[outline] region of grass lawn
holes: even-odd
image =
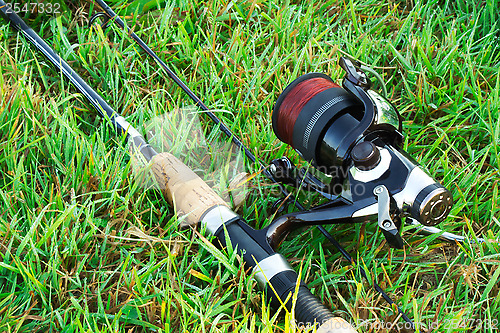
[[[344,72],[338,67],[339,56],[348,55],[375,69],[386,82],[389,97],[404,118],[404,148],[453,194],[456,203],[441,229],[467,236],[465,244],[452,244],[405,230],[405,250],[390,249],[375,224],[327,227],[334,236],[361,264],[370,275],[367,280],[329,244],[315,228],[294,233],[279,248],[317,296],[338,315],[358,324],[360,332],[410,332],[399,328],[375,330],[376,325],[405,324],[396,312],[372,287],[373,280],[383,287],[416,324],[418,332],[496,332],[500,327],[500,247],[498,243],[474,244],[476,237],[500,239],[499,174],[500,150],[500,1],[391,1],[357,0],[298,1],[257,0],[245,2],[188,0],[160,1],[162,10],[140,6],[136,11],[121,6],[125,1],[108,1],[209,107],[228,111],[217,113],[264,163],[285,155],[298,164],[304,164],[295,152],[276,138],[271,127],[272,106],[282,90],[296,77],[311,71],[327,73],[340,83]],[[243,270],[235,252],[215,249],[198,231],[180,227],[181,221],[158,191],[145,189],[134,180],[133,161],[123,141],[65,81],[4,22],[0,20],[0,332],[290,332],[291,314],[271,310],[250,274]],[[138,128],[168,111],[193,104],[136,45],[116,29],[87,29],[89,13],[96,12],[88,1],[69,1],[62,16],[31,15],[29,22],[104,98]],[[261,228],[271,221],[273,204],[280,198],[276,187],[260,175],[250,181],[247,199],[238,211],[251,225]],[[320,200],[306,193],[294,193],[309,206]],[[373,78],[376,90],[382,86]]]

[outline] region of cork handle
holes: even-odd
[[[348,322],[343,319],[339,317],[336,317],[329,320],[319,327],[316,332],[319,333],[357,333],[357,332]]]
[[[222,205],[227,206],[224,200],[217,195],[207,184],[188,167],[170,153],[162,153],[155,156],[152,161],[152,170],[160,189],[167,200],[176,207],[177,213],[186,217],[182,225],[193,225],[199,222],[204,213],[209,209],[217,205]]]

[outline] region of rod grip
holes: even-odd
[[[197,175],[191,169],[170,153],[164,152],[153,157],[151,167],[159,187],[167,200],[176,207],[177,213],[186,216],[185,224],[195,224],[199,222],[207,210],[218,205],[228,206],[226,202],[220,197]],[[341,318],[333,317],[329,311],[318,299],[314,297],[306,286],[300,286],[295,310],[297,321],[306,323],[323,322],[316,332],[321,333],[356,333],[356,330]],[[242,255],[251,266],[255,265],[255,258],[259,260],[270,255],[247,232],[237,223],[233,223],[226,226],[233,246],[237,245],[249,250]],[[292,274],[295,278],[291,278],[292,283],[285,283],[283,288],[291,291],[295,288],[296,273],[291,271],[281,273],[270,281],[272,283],[277,278],[284,274]],[[253,253],[252,258],[246,257]],[[257,249],[262,249],[257,253]]]
[[[167,200],[175,207],[178,214],[186,216],[183,225],[193,225],[198,223],[206,211],[217,205],[222,205],[227,206],[227,203],[219,196],[197,175],[187,166],[177,158],[170,153],[164,152],[153,157],[151,168],[160,189]]]
[[[299,327],[306,327],[313,324],[317,325],[317,333],[358,333],[347,321],[339,317],[334,317],[333,313],[317,298],[311,292],[305,284],[301,282],[298,288],[294,309],[296,322]],[[272,287],[268,285],[267,291],[276,307],[281,303],[277,299],[278,296],[282,302],[287,299],[286,308],[290,310],[292,305],[292,299],[289,294],[295,292],[298,276],[296,272],[291,270],[287,270],[273,276],[269,281]]]

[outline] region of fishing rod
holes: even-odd
[[[122,18],[107,4],[102,0],[90,0],[97,5],[104,11],[93,14],[90,18],[88,26],[91,27],[98,18],[104,18],[105,21],[102,26],[106,27],[110,21],[116,24],[128,34],[152,59],[156,61],[165,72],[169,78],[181,88],[191,99],[213,122],[224,134],[228,136],[235,145],[244,152],[245,156],[253,163],[257,163],[262,173],[271,181],[278,186],[284,198],[290,198],[289,191],[282,185],[291,183],[295,184],[304,183],[304,176],[299,175],[293,178],[289,174],[288,170],[284,178],[282,170],[283,165],[288,166],[292,165],[288,159],[276,159],[268,168],[247,148],[237,136],[232,133],[228,126],[223,123],[210,109],[175,73],[138,35],[126,26]],[[321,225],[316,225],[317,229],[322,233],[331,244],[335,246],[346,260],[352,264],[357,265],[356,259],[350,255],[338,241]],[[376,282],[373,282],[373,287],[384,299],[389,304],[395,306],[402,319],[409,324],[412,329],[414,329],[414,324],[408,316]],[[292,200],[297,209],[304,211],[305,207],[297,200]],[[362,277],[368,280],[368,276],[364,268],[359,266],[358,268]],[[279,200],[274,206],[278,206]],[[416,226],[420,225],[417,221]]]
[[[304,169],[298,170],[287,157],[272,161],[269,166],[265,166],[240,141],[147,45],[140,37],[125,26],[124,21],[102,0],[92,0],[104,11],[92,15],[89,26],[99,17],[105,18],[104,27],[113,22],[126,32],[140,47],[164,69],[167,74],[209,117],[239,147],[252,162],[257,162],[266,177],[279,186],[284,198],[288,198],[289,194],[283,184],[315,191],[329,199],[336,198],[329,203],[331,209],[318,214],[289,215],[276,220],[268,228],[270,239],[274,239],[273,246],[277,246],[292,229],[306,224],[356,222],[365,220],[367,216],[377,215],[378,223],[389,244],[401,249],[403,242],[399,234],[402,215],[406,215],[405,223],[421,234],[433,235],[450,242],[465,242],[465,237],[446,232],[433,226],[439,223],[448,215],[453,201],[451,193],[434,180],[400,148],[402,139],[402,120],[395,107],[385,99],[385,85],[383,96],[370,89],[370,82],[362,70],[372,73],[383,83],[380,77],[373,70],[342,58],[341,66],[347,73],[343,90],[328,77],[312,73],[304,75],[290,84],[278,99],[273,112],[273,129],[278,138],[294,147],[304,158],[311,161],[323,173],[333,175],[333,186],[324,184]],[[357,206],[352,204],[352,193],[342,193],[342,185],[348,177],[352,188],[361,187],[370,187],[377,198],[378,208],[372,200],[362,203],[358,195]],[[323,226],[317,225],[318,229],[341,253],[348,261],[356,265],[356,261],[328,232]],[[395,305],[402,318],[414,329],[414,324],[403,311],[384,291],[378,284],[374,283],[374,287],[390,305]],[[383,186],[372,186],[388,168],[392,169],[390,192]],[[360,105],[365,110],[364,114],[355,114],[351,117],[341,114],[352,108],[361,109]],[[305,209],[296,199],[292,201],[301,212]],[[327,124],[334,119],[336,124],[326,129],[322,124]],[[321,107],[308,105],[314,99],[316,104],[322,103]],[[362,277],[367,278],[365,270],[359,267]],[[398,162],[407,168],[399,173],[395,169],[402,169]],[[354,209],[359,207],[358,216],[354,216]],[[344,138],[335,138],[341,132]],[[380,165],[381,153],[385,156]],[[399,214],[391,213],[399,208]],[[346,128],[355,128],[347,133]],[[485,242],[481,237],[476,242]],[[294,96],[301,93],[301,99]],[[318,96],[321,92],[326,98]]]
[[[234,144],[242,150],[250,161],[257,163],[265,176],[277,185],[285,198],[290,195],[283,185],[290,185],[314,190],[327,198],[332,198],[332,196],[318,188],[319,181],[309,173],[303,170],[297,171],[294,166],[287,158],[275,159],[269,166],[265,166],[242,142],[202,101],[175,73],[140,37],[131,30],[113,9],[102,0],[90,0],[104,11],[93,14],[88,22],[90,27],[96,19],[104,17],[105,21],[103,28],[111,22],[115,23],[127,33],[151,58],[155,60],[166,73],[192,100],[215,124],[220,126],[220,130],[230,138]],[[413,226],[415,230],[424,235],[433,235],[437,234],[439,238],[452,243],[466,241],[465,237],[447,232],[433,226],[443,220],[447,214],[443,214],[443,218],[428,225],[418,220],[420,216],[407,218],[406,224]],[[373,90],[368,90],[371,99],[375,100],[374,106],[380,112],[393,118],[393,127],[402,130],[401,117],[392,104]],[[372,68],[359,64],[352,64],[350,68],[354,76],[361,75],[366,82],[364,86],[368,88],[371,84],[362,70],[372,73],[382,82],[383,96],[387,95],[385,86],[381,78]],[[354,260],[328,232],[319,224],[318,229],[329,239],[350,262]],[[291,119],[278,123],[278,109],[273,112],[273,127],[278,138],[283,141],[279,134],[278,124],[285,123]],[[304,153],[300,150],[296,149],[300,155],[309,160],[313,160],[311,155],[313,150],[305,148]],[[300,210],[304,210],[304,206],[294,199],[295,206]],[[482,243],[487,240],[477,237],[477,243]],[[289,87],[304,79],[300,78],[297,82],[292,83]],[[287,137],[288,144],[294,139]],[[295,118],[291,127],[295,124],[297,119]],[[282,98],[288,90],[285,89]],[[284,124],[285,129],[290,124]],[[389,103],[388,107],[382,103]],[[398,136],[402,139],[400,132]],[[336,154],[334,151],[329,154]],[[343,169],[344,177],[346,172]],[[335,172],[339,172],[338,168]]]
[[[148,161],[165,198],[180,212],[184,212],[186,220],[192,224],[199,224],[218,239],[223,247],[230,243],[233,248],[238,248],[245,263],[245,268],[251,269],[257,281],[266,291],[266,295],[274,306],[283,306],[290,310],[294,310],[295,318],[298,323],[316,326],[317,332],[346,333],[356,331],[348,322],[339,317],[335,317],[310,291],[306,285],[288,263],[286,259],[272,248],[263,232],[252,228],[237,214],[230,210],[224,200],[220,197],[190,169],[174,156],[167,152],[159,153],[154,150],[140,133],[117,112],[94,90],[32,29],[2,0],[0,0],[0,13],[10,24],[21,35],[34,47],[83,95],[98,114],[112,124],[118,136],[125,136],[134,148]],[[296,297],[295,305],[291,300]]]

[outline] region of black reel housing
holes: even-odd
[[[378,218],[379,225],[392,246],[402,247],[403,243],[398,231],[402,217],[408,216],[425,225],[435,225],[444,220],[451,210],[453,201],[451,193],[436,181],[401,149],[402,135],[402,120],[396,108],[386,99],[370,89],[370,82],[362,71],[349,60],[341,57],[340,65],[347,73],[342,83],[343,88],[337,86],[320,92],[309,99],[298,113],[290,140],[281,133],[282,122],[286,120],[281,107],[288,95],[296,97],[298,84],[314,78],[333,80],[324,74],[316,73],[305,74],[292,82],[279,97],[273,109],[273,130],[280,139],[294,148],[305,159],[312,162],[319,171],[331,176],[331,182],[326,185],[309,173],[293,171],[294,165],[285,158],[273,161],[275,178],[289,185],[307,183],[308,187],[331,199],[340,194],[329,207],[285,216],[277,219],[270,225],[268,233],[271,238],[282,239],[289,229],[305,224],[344,223],[365,221]],[[303,178],[294,182],[291,178],[298,176]]]

